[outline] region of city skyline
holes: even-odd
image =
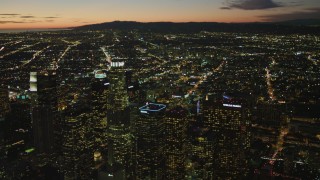
[[[128,0],[124,0],[120,2],[95,0],[91,1],[50,1],[47,0],[43,1],[32,0],[27,2],[20,0],[15,1],[3,0],[0,9],[0,29],[24,29],[47,28],[65,28],[98,23],[116,21],[116,20],[123,21],[156,22],[162,21],[179,22],[225,22],[229,23],[234,22],[270,22],[283,21],[297,19],[318,19],[320,16],[320,4],[315,0],[310,0],[289,2],[281,0],[220,0],[216,1],[202,0],[199,1],[183,0],[168,1],[170,0],[158,1],[137,0],[133,2]]]
[[[57,30],[36,32],[6,33],[0,39],[0,179],[88,180],[129,179],[187,179],[320,179],[320,111],[320,50],[320,40],[319,27],[284,25],[274,23],[236,24],[194,23],[177,24],[165,23],[151,23],[147,25],[140,23],[110,23],[117,26],[91,26],[87,29]],[[205,28],[201,24],[214,24]]]
[[[1,0],[0,12],[0,179],[75,180],[142,180],[242,179],[246,180],[257,179],[320,180],[320,5],[319,0],[163,0],[158,1],[152,0],[94,0],[90,1],[78,0],[55,1],[43,0]]]

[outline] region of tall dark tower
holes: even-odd
[[[6,114],[10,111],[9,96],[9,92],[7,87],[4,87],[0,85],[0,121],[4,120]]]
[[[246,154],[250,146],[250,131],[251,117],[250,112],[244,100],[242,100],[229,96],[224,96],[223,100],[219,101],[210,101],[210,98],[205,100],[203,106],[203,110],[204,122],[208,128],[212,131],[213,139],[213,154],[212,171],[214,179],[242,179],[246,176],[248,172]]]
[[[187,117],[188,115],[188,111],[182,107],[178,106],[170,109],[166,112],[165,123],[165,179],[185,179],[186,154],[187,149],[186,145],[187,141],[187,129],[188,121]]]
[[[51,72],[47,71],[48,72],[43,72],[37,73],[31,72],[30,77],[30,88],[32,99],[32,123],[34,138],[34,144],[37,152],[42,153],[50,153],[53,149],[56,141],[55,140],[54,130],[57,122],[57,87],[56,76],[55,72]]]
[[[125,77],[125,71],[123,62],[112,62],[111,68],[107,75],[110,82],[108,95],[107,100],[107,126],[108,146],[108,150],[109,164],[117,163],[121,165],[128,171],[131,158],[132,138],[130,131],[130,115],[128,98]]]
[[[135,148],[136,162],[135,166],[137,179],[163,179],[164,177],[164,143],[164,133],[165,127],[164,120],[166,105],[160,104],[149,103],[144,106],[140,108],[140,116],[135,119]]]

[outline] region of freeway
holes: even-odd
[[[30,63],[32,61],[44,51],[50,47],[51,46],[47,46],[47,47],[40,50],[35,53],[32,58],[21,65],[21,67],[23,67]],[[18,68],[20,68],[19,66]]]
[[[24,41],[19,40],[21,41],[10,41],[6,43],[0,45],[2,45],[2,46],[14,44],[15,45],[20,43]]]
[[[14,54],[23,50],[34,46],[40,43],[41,42],[37,42],[37,43],[31,45],[27,45],[21,48],[14,51],[12,51],[8,53],[1,56],[0,55],[0,59],[10,55]]]

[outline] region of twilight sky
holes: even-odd
[[[186,22],[194,21],[197,22],[244,22],[267,21],[280,21],[294,19],[301,19],[320,18],[320,4],[319,0],[0,0],[0,29],[35,28],[57,28],[70,27],[88,24],[115,21],[115,20],[128,21],[154,22],[159,21]]]

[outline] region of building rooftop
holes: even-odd
[[[163,110],[165,110],[166,106],[167,105],[152,103],[147,103],[147,104],[139,108],[140,112],[144,114],[147,114],[159,112]]]

